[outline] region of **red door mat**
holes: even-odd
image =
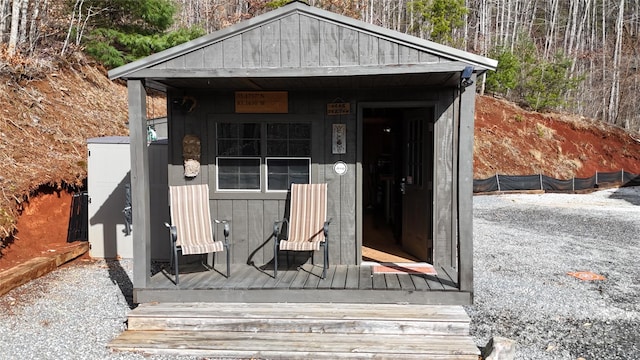
[[[382,263],[373,266],[373,274],[395,274],[399,273],[414,274],[422,274],[437,275],[435,268],[431,264],[421,263]]]

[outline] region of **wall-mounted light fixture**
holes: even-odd
[[[461,87],[465,88],[473,84],[475,82],[471,79],[474,69],[472,66],[466,66],[463,71],[461,75]]]

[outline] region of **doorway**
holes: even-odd
[[[431,262],[433,253],[432,228],[432,136],[433,110],[429,108],[373,107],[362,110],[362,261],[385,262]]]

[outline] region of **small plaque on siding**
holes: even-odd
[[[327,104],[327,115],[341,115],[350,114],[350,103],[346,102],[342,102],[338,103],[331,103]]]
[[[346,154],[346,124],[332,124],[332,154]]]
[[[339,161],[335,163],[333,167],[335,173],[341,176],[347,173],[348,168],[347,164],[341,161]]]
[[[235,113],[288,113],[288,92],[284,91],[239,91],[235,93]]]

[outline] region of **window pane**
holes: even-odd
[[[267,159],[267,170],[268,190],[288,190],[290,183],[310,183],[310,177],[309,171],[310,159],[300,159],[293,158],[289,159]]]
[[[308,161],[304,160],[300,161],[292,161],[289,165],[289,173],[294,174],[308,174],[309,170],[309,166]]]
[[[308,184],[309,182],[309,178],[308,174],[303,174],[305,175],[291,175],[289,178],[291,183],[302,184]]]
[[[269,169],[269,173],[276,174],[286,174],[288,171],[288,161],[284,159],[269,159],[268,164]]]
[[[218,177],[218,185],[220,189],[236,189],[238,185],[237,181],[237,176],[235,175],[223,174],[219,174]]]
[[[310,124],[291,124],[290,133],[289,137],[293,139],[310,139],[311,137],[311,128]]]
[[[284,141],[280,140],[269,140],[267,144],[267,155],[270,156],[284,156],[288,155],[287,152],[287,142],[285,139]]]
[[[269,178],[269,189],[272,190],[287,190],[288,188],[288,176],[285,174],[281,175],[270,175]]]
[[[259,190],[260,188],[260,178],[259,174],[252,174],[248,175],[240,175],[238,178],[239,181],[237,189],[244,189]]]
[[[234,158],[218,159],[218,189],[235,189],[256,190],[260,190],[260,159]]]
[[[256,123],[217,123],[218,132],[217,155],[222,156],[260,156],[260,145],[261,137],[260,124]]]
[[[242,138],[251,139],[260,139],[260,124],[254,123],[242,123],[244,124],[239,124],[240,128],[240,133]]]
[[[277,123],[273,124],[268,124],[267,129],[267,138],[270,139],[287,139],[288,137],[288,125],[286,124],[282,124]]]
[[[224,139],[237,138],[238,138],[239,134],[238,129],[238,124],[226,123],[218,123],[218,138]]]
[[[235,140],[218,140],[218,155],[227,156],[239,155],[239,149],[238,142]]]
[[[289,146],[289,153],[286,155],[293,156],[309,156],[311,155],[310,146],[310,141],[308,140],[297,140],[295,141],[290,141]]]
[[[260,154],[260,141],[258,140],[250,140],[244,139],[242,140],[241,141],[241,145],[242,143],[239,155],[250,156],[259,156]]]

